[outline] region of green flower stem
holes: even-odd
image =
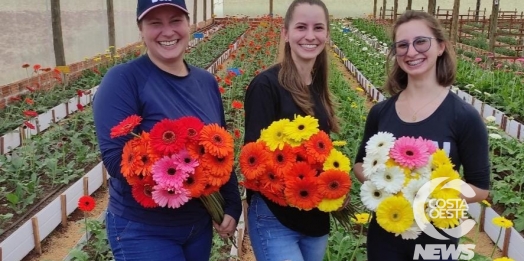
[[[360,231],[359,235],[355,249],[352,254],[351,258],[348,260],[351,261],[355,258],[356,252],[357,252],[360,245],[360,240],[361,242],[363,232],[364,224],[360,224]]]
[[[494,247],[490,256],[490,258],[494,258],[493,257],[495,250],[496,249],[501,236],[502,228],[502,226],[499,231],[499,233],[496,241],[494,245]]]

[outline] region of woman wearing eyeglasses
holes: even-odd
[[[462,166],[463,178],[476,194],[473,198],[465,198],[467,203],[478,202],[486,198],[489,192],[490,168],[487,130],[479,114],[471,105],[466,103],[450,90],[456,76],[456,62],[455,53],[452,46],[445,36],[442,28],[437,20],[427,12],[407,11],[394,24],[392,36],[394,42],[388,55],[388,78],[384,87],[391,94],[390,98],[375,105],[370,111],[366,122],[365,131],[356,159],[354,171],[360,182],[365,182],[362,165],[366,143],[371,137],[379,132],[390,132],[396,137],[408,136],[425,138],[433,141],[448,154],[458,172]],[[438,251],[419,254],[423,248],[431,252],[431,244],[444,246],[448,249],[454,249],[458,243],[458,238],[451,237],[445,232],[437,230],[449,238],[444,240],[434,238],[422,232],[416,239],[407,240],[383,229],[373,217],[369,227],[367,241],[368,261],[378,261],[425,260],[422,258],[431,256],[433,260],[456,260],[459,256],[453,251],[453,255],[442,254]]]

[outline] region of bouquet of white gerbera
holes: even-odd
[[[369,139],[366,145],[366,155],[363,161],[363,172],[367,180],[361,187],[360,196],[365,207],[376,212],[376,218],[379,225],[387,231],[399,235],[404,239],[416,239],[427,224],[431,223],[435,226],[442,229],[456,227],[467,211],[467,205],[460,197],[460,177],[444,150],[438,149],[432,141],[421,138],[405,137],[395,138],[391,133],[380,132]]]

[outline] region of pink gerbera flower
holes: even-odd
[[[199,164],[199,162],[195,159],[191,158],[190,154],[189,153],[186,149],[182,149],[179,153],[175,155],[175,161],[177,165],[177,169],[188,174],[193,174],[195,170],[195,169]]]
[[[184,204],[189,201],[190,197],[189,191],[185,188],[181,187],[177,189],[172,186],[162,185],[156,185],[152,194],[152,198],[160,207],[178,208]]]
[[[436,143],[431,140],[427,139],[422,139],[424,138],[420,137],[417,140],[418,143],[419,141],[419,144],[426,146],[427,150],[430,155],[434,153],[437,149]]]
[[[175,188],[181,188],[188,175],[186,172],[179,170],[178,160],[175,155],[169,156],[171,157],[166,156],[159,160],[153,165],[152,170],[153,179],[156,183],[167,186],[171,186]]]
[[[407,167],[411,169],[421,167],[427,164],[430,154],[428,153],[427,146],[422,145],[415,138],[409,137],[401,137],[395,141],[394,145],[390,151],[390,156],[396,162],[403,167]]]

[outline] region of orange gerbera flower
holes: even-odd
[[[315,178],[317,171],[311,167],[311,165],[306,162],[296,162],[290,170],[288,175],[284,176],[286,182],[291,181],[297,180],[298,179],[311,178]]]
[[[319,132],[311,136],[309,140],[305,142],[304,147],[305,145],[308,157],[309,162],[318,162],[323,163],[328,156],[330,152],[333,147],[330,137],[323,131],[319,131]]]
[[[190,116],[186,116],[188,117],[183,117],[178,119],[177,121],[178,125],[182,127],[186,133],[187,135],[187,142],[190,142],[197,141],[201,130],[204,126],[204,124],[201,120],[196,117]]]
[[[153,208],[158,206],[158,204],[153,200],[152,195],[153,188],[155,184],[153,180],[152,179],[148,180],[145,179],[140,182],[139,182],[132,186],[132,195],[135,200],[142,206],[146,208]]]
[[[215,186],[208,184],[206,184],[201,196],[208,196],[218,191],[219,191],[220,187],[219,186]]]
[[[232,102],[232,107],[236,109],[242,109],[243,107],[243,103],[239,101],[235,100]]]
[[[197,160],[205,154],[205,147],[197,143],[191,143],[191,142],[186,144],[186,148],[191,158],[192,158]]]
[[[243,181],[239,182],[242,187],[243,185],[246,189],[250,189],[256,191],[260,191],[260,181],[257,179],[246,179]]]
[[[152,148],[159,154],[168,156],[172,154],[177,153],[184,147],[186,141],[187,135],[187,130],[182,127],[176,120],[164,119],[154,125],[150,132],[151,142]]]
[[[149,133],[143,132],[138,140],[138,144],[135,148],[136,155],[135,159],[134,164],[136,168],[134,174],[137,175],[142,175],[147,176],[151,175],[151,170],[153,165],[159,157],[151,148],[151,142]]]
[[[260,186],[260,191],[263,192],[268,191],[274,193],[278,192],[279,191],[283,191],[284,187],[284,181],[283,176],[279,174],[276,170],[275,166],[271,165],[268,165],[266,170],[263,174],[259,176]]]
[[[132,132],[134,128],[140,125],[142,119],[140,116],[136,115],[131,115],[126,118],[117,125],[112,128],[111,127],[110,138],[114,138],[127,135]]]
[[[319,185],[319,189],[322,196],[328,199],[337,199],[345,195],[349,192],[351,186],[351,182],[349,174],[339,170],[332,169],[321,173],[318,181]]]
[[[286,187],[284,192],[287,202],[292,206],[305,210],[310,210],[318,205],[322,201],[322,197],[318,188],[318,183],[316,178],[308,178],[304,179],[297,179],[291,182],[286,183]]]
[[[147,176],[141,175],[131,175],[127,177],[126,176],[126,181],[127,181],[129,185],[133,186],[138,183],[141,182],[154,182],[152,175]]]
[[[192,198],[197,198],[201,196],[205,188],[207,183],[207,179],[206,175],[202,166],[198,166],[195,170],[194,174],[193,175],[189,175],[187,179],[183,182],[184,186],[184,188],[188,189]]]
[[[200,134],[200,140],[199,144],[203,145],[207,153],[209,153],[215,156],[222,157],[226,156],[233,153],[234,145],[234,141],[231,135],[224,129],[217,124],[210,124],[203,127]]]
[[[293,151],[292,147],[287,144],[285,144],[283,148],[281,150],[277,148],[271,153],[273,165],[278,173],[283,176],[287,175],[292,168],[294,164],[296,161],[296,155]]]
[[[141,142],[139,137],[135,137],[127,142],[126,143],[123,148],[123,151],[121,165],[121,171],[124,177],[128,178],[129,177],[134,175],[134,173],[138,172],[137,169],[137,165],[136,167],[135,162],[137,162],[139,156],[137,148],[140,144],[140,142]]]
[[[302,144],[302,145],[294,147],[293,148],[293,153],[295,154],[296,162],[307,162],[307,160],[308,160],[306,147]]]
[[[219,157],[206,153],[200,159],[200,163],[204,168],[208,174],[209,183],[214,185],[219,184],[221,179],[227,178],[228,180],[233,169],[234,159],[234,154],[232,153],[223,157]]]
[[[282,188],[281,190],[273,192],[269,191],[262,192],[263,195],[273,202],[281,206],[288,206],[287,201],[286,203],[284,191]]]
[[[267,150],[265,144],[261,142],[251,142],[242,147],[239,158],[240,168],[243,175],[248,179],[255,179],[266,170],[266,166],[269,161],[271,156]]]

